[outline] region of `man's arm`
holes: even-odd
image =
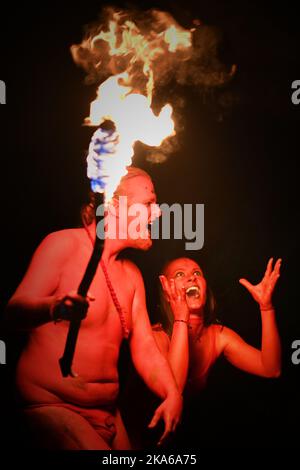
[[[52,310],[56,303],[57,299],[54,295],[59,283],[60,274],[64,264],[70,255],[74,241],[69,231],[60,231],[49,234],[40,244],[35,252],[25,275],[20,284],[8,303],[5,313],[4,320],[7,327],[11,329],[26,330],[39,326],[52,320]]]
[[[171,431],[174,431],[179,421],[182,409],[182,399],[180,395],[173,375],[167,360],[161,353],[154,339],[147,312],[144,285],[142,277],[136,266],[130,263],[130,269],[135,282],[135,292],[133,301],[132,312],[133,327],[130,339],[130,347],[133,362],[138,372],[151,390],[164,400],[162,404],[157,408],[149,427],[154,427],[161,418],[165,420],[165,432],[160,440],[160,444],[164,440]]]

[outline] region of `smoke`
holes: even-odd
[[[221,38],[217,29],[210,26],[203,25],[198,21],[193,24],[191,30],[184,30],[169,13],[153,9],[146,12],[116,10],[110,7],[103,10],[101,23],[95,24],[87,27],[84,40],[80,44],[71,46],[71,51],[74,61],[87,72],[86,83],[100,83],[109,76],[121,73],[129,69],[133,71],[132,83],[138,88],[144,80],[143,63],[139,56],[141,51],[137,52],[127,39],[127,48],[123,47],[123,52],[114,55],[110,55],[108,42],[104,38],[109,29],[109,23],[114,20],[117,24],[114,30],[116,38],[115,44],[117,48],[126,32],[130,31],[137,36],[139,34],[145,38],[143,52],[151,62],[154,74],[156,89],[175,79],[179,84],[209,87],[220,86],[227,82],[232,76],[235,68],[228,70],[221,62],[218,57],[218,50]],[[169,51],[163,37],[163,32],[173,25],[181,32],[191,32],[192,44],[190,48],[180,48],[175,52]],[[141,41],[137,41],[136,47],[143,47]]]

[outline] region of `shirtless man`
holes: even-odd
[[[121,322],[107,285],[102,268],[99,264],[87,298],[83,298],[75,294],[92,252],[95,222],[83,228],[69,229],[52,233],[45,238],[35,252],[24,278],[9,302],[6,314],[6,321],[12,328],[30,331],[29,341],[20,358],[17,369],[17,385],[19,397],[25,408],[25,415],[34,433],[36,445],[45,449],[130,449],[130,444],[121,417],[115,406],[118,390],[118,379],[117,364],[122,336]],[[145,382],[163,401],[157,409],[149,426],[154,427],[160,419],[164,419],[165,427],[160,443],[174,430],[180,418],[182,403],[173,375],[167,361],[160,352],[153,337],[147,313],[143,280],[138,268],[131,261],[118,259],[118,254],[127,247],[148,250],[152,243],[150,236],[145,227],[141,227],[141,236],[135,239],[129,235],[113,239],[106,238],[102,258],[124,313],[127,326],[130,331],[129,342],[133,363]],[[118,197],[125,194],[128,198],[128,206],[138,202],[147,206],[149,217],[147,223],[160,214],[153,185],[149,175],[141,170],[130,168],[128,175],[123,178],[112,201],[116,211],[110,210],[107,218],[108,224],[118,221]],[[64,349],[70,317],[74,312],[83,318],[73,362],[73,368],[78,376],[62,378],[58,361]],[[150,211],[151,203],[156,209],[156,214]]]

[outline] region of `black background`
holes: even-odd
[[[202,447],[264,447],[297,446],[300,420],[298,386],[300,367],[291,363],[291,341],[300,338],[297,255],[298,251],[297,228],[298,140],[300,107],[291,103],[291,83],[299,77],[299,34],[296,16],[292,8],[267,2],[210,0],[201,2],[143,2],[143,8],[157,7],[170,11],[182,25],[188,27],[193,18],[200,18],[205,24],[217,26],[223,34],[222,58],[227,63],[237,63],[237,74],[227,88],[210,92],[183,87],[178,91],[186,100],[181,113],[184,127],[180,134],[180,148],[162,165],[149,164],[139,152],[133,162],[148,171],[153,178],[159,202],[205,203],[205,241],[203,250],[187,254],[199,261],[218,300],[220,320],[243,336],[251,344],[259,346],[261,330],[258,307],[237,280],[243,276],[253,282],[259,281],[269,256],[283,258],[282,273],[275,297],[279,327],[283,343],[283,373],[279,380],[267,380],[245,375],[220,360],[212,373],[207,390],[199,398],[194,416],[181,444]],[[1,302],[5,304],[21,280],[35,247],[48,232],[79,225],[79,210],[87,195],[88,183],[84,181],[85,164],[84,155],[92,131],[81,125],[95,94],[95,87],[84,86],[84,73],[74,65],[69,50],[71,44],[81,42],[83,25],[95,20],[104,2],[64,3],[44,2],[37,4],[21,4],[7,3],[5,11],[1,12],[0,79],[6,82],[8,104],[0,106],[0,132],[2,211]],[[149,315],[155,320],[157,297],[155,286],[160,267],[166,259],[182,255],[184,246],[182,241],[156,241],[150,252],[131,255],[143,272],[148,294]],[[2,399],[0,404],[2,429],[7,446],[22,445],[22,434],[16,435],[11,379],[22,340],[4,337],[7,341],[7,365],[0,365]],[[119,6],[127,6],[125,2],[114,2]]]

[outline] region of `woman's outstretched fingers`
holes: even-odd
[[[267,265],[266,271],[265,272],[265,276],[269,276],[271,274],[272,270],[273,261],[273,257],[271,257],[268,262]]]
[[[279,277],[280,277],[280,273],[281,259],[278,259],[275,264],[274,267],[274,268],[270,276],[270,278],[273,282],[276,278],[276,282]]]
[[[239,278],[239,283],[245,287],[250,293],[253,287],[254,287],[250,282],[243,278],[241,278],[240,280]]]
[[[274,271],[278,274],[280,274],[280,269],[282,261],[282,260],[280,257],[276,262],[274,267]]]

